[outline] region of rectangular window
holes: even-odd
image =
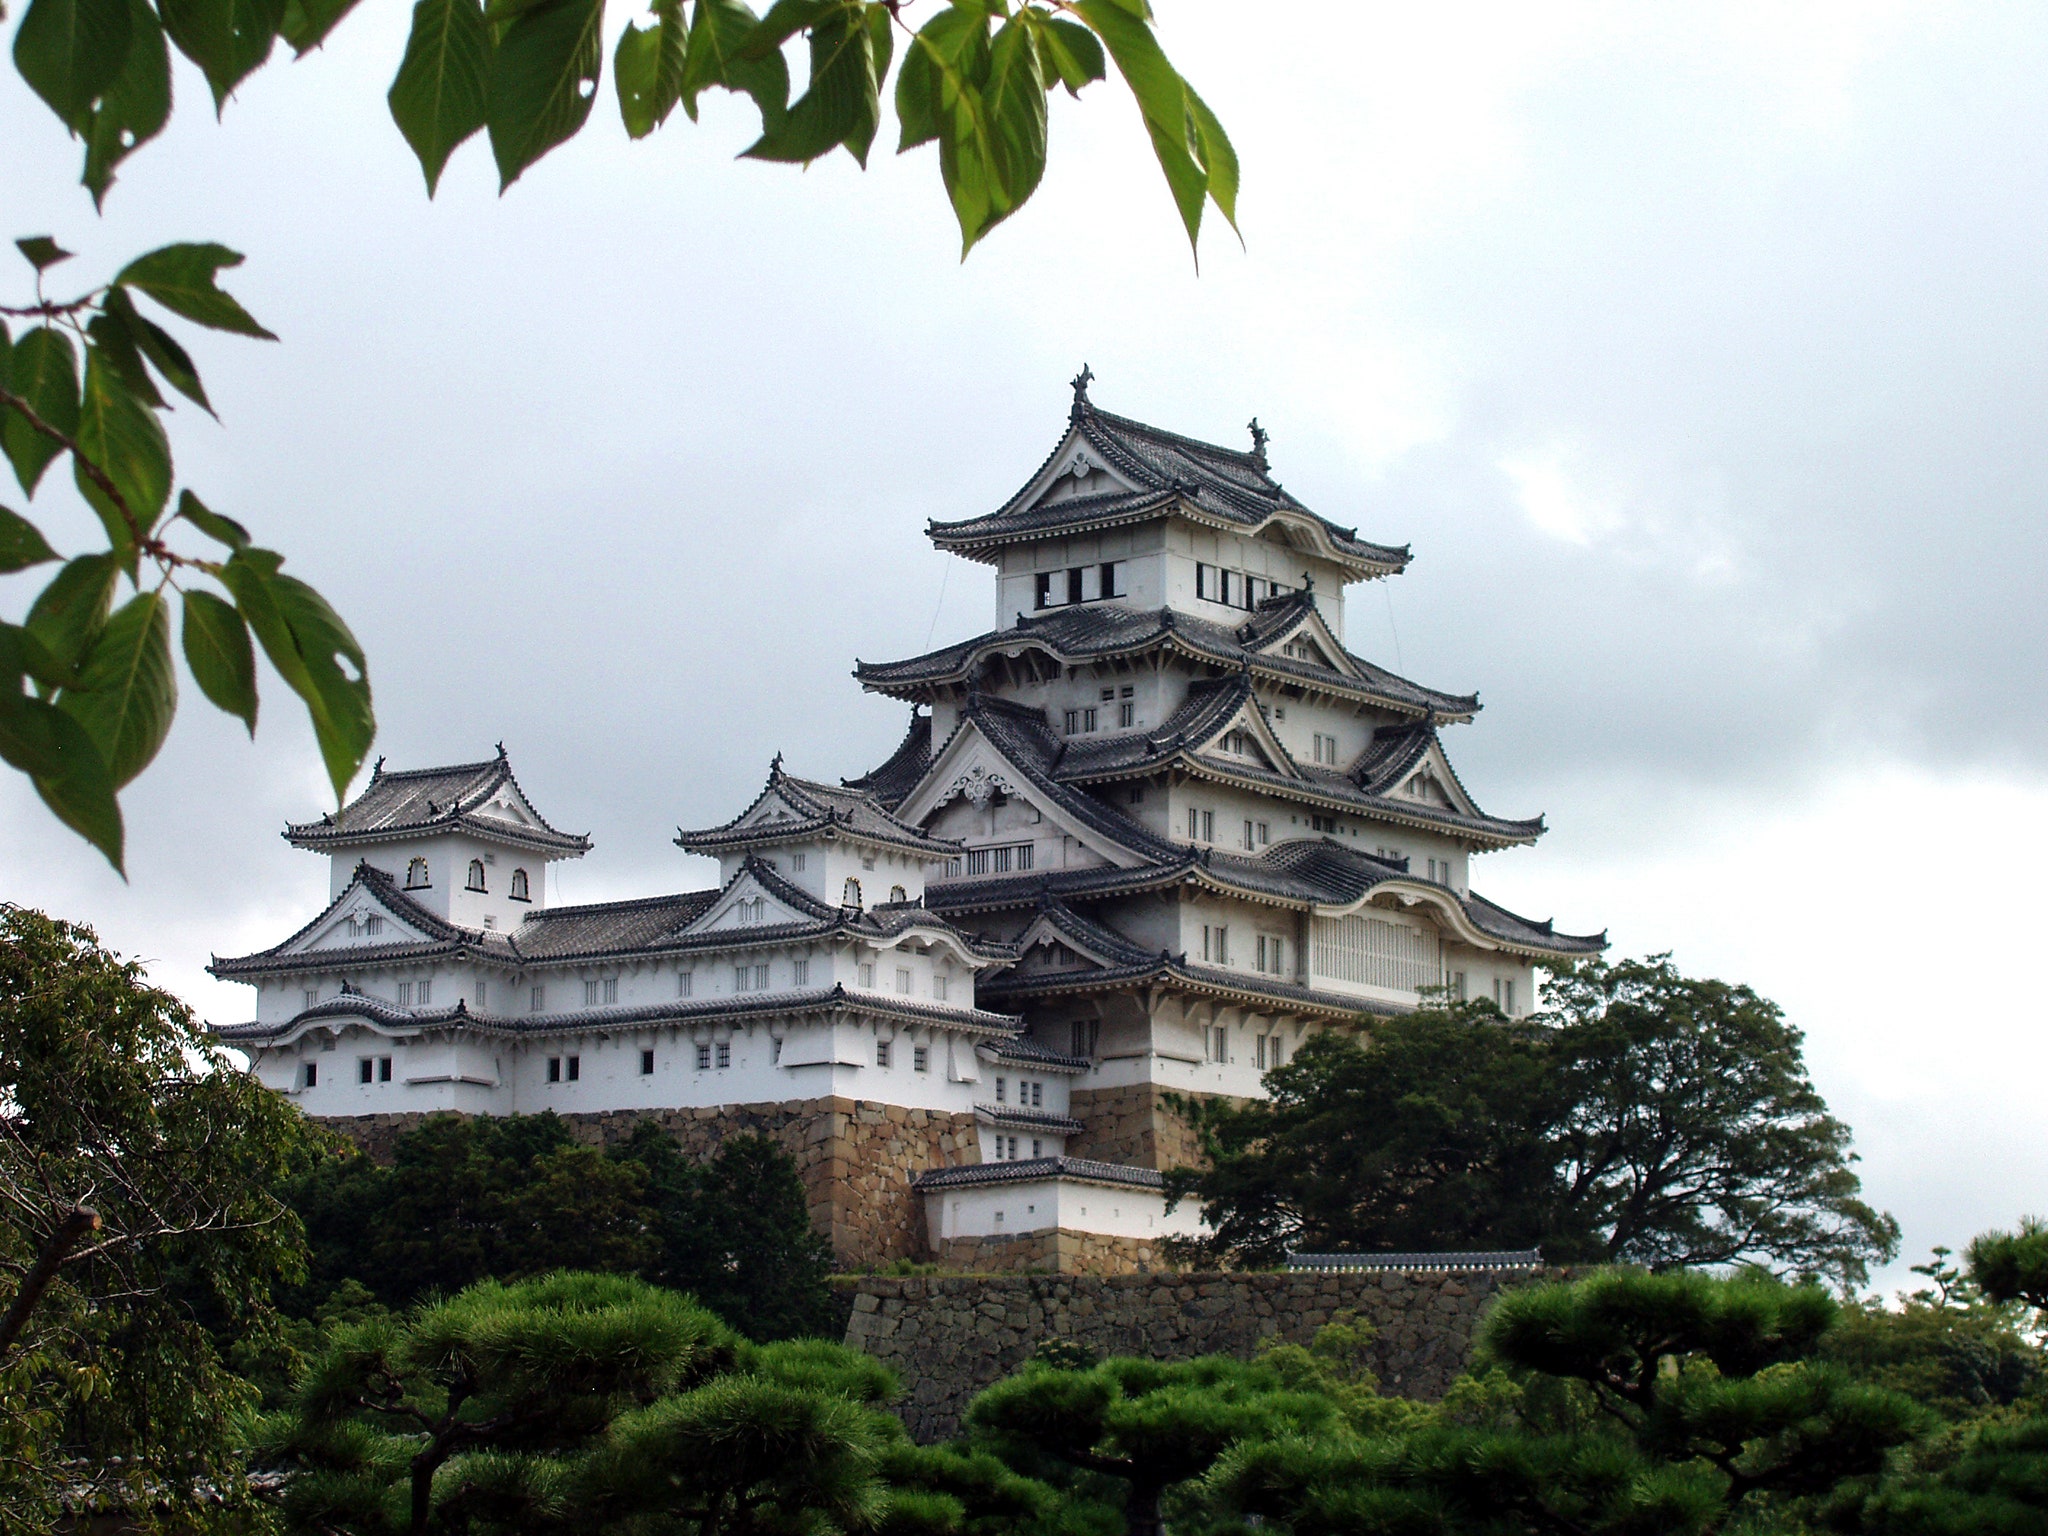
[[[482,978],[478,978],[475,985],[475,996],[476,1006],[479,1011],[483,1011],[486,1005],[487,991],[487,982]]]
[[[655,1052],[651,1049],[642,1049],[640,1053],[640,1074],[644,1076],[653,1075],[655,1068]]]
[[[1376,987],[1409,991],[1442,985],[1443,963],[1440,939],[1436,929],[1354,916],[1342,918],[1315,918],[1312,930],[1312,970],[1315,975]]]
[[[365,1057],[359,1059],[359,1084],[369,1084],[374,1080],[374,1058]]]
[[[418,983],[417,992],[417,1001],[421,1007],[430,1006],[432,984],[431,980],[423,980]]]
[[[1191,807],[1188,812],[1188,823],[1187,836],[1190,841],[1195,841],[1199,839],[1199,812]]]
[[[1081,1058],[1093,1056],[1097,1040],[1098,1028],[1097,1020],[1073,1020],[1070,1025],[1070,1036],[1071,1054]]]
[[[383,1082],[390,1082],[393,1077],[393,1058],[389,1056],[378,1057],[378,1081]]]
[[[1281,937],[1261,934],[1256,939],[1256,967],[1259,971],[1277,975],[1284,974],[1284,950],[1285,942]]]
[[[995,1080],[995,1098],[997,1103],[1006,1103],[1007,1087],[1006,1078],[999,1076]]]
[[[1447,978],[1447,987],[1452,998],[1461,1001],[1468,997],[1466,971],[1452,971]]]
[[[397,983],[397,1001],[400,1006],[410,1006],[414,999],[414,983],[408,981]]]
[[[593,980],[585,980],[583,988],[583,1002],[586,1007],[594,1006],[598,1004],[600,993],[599,983]]]
[[[1135,702],[1126,701],[1119,704],[1118,711],[1118,726],[1125,728],[1133,727],[1135,723]]]
[[[546,1080],[551,1083],[561,1082],[562,1068],[561,1057],[548,1057],[546,1071]]]
[[[932,979],[932,995],[935,1001],[943,1002],[947,1000],[949,989],[949,978],[944,975],[935,975]]]
[[[750,988],[751,968],[746,966],[737,966],[734,971],[734,993],[746,993]]]
[[[898,967],[896,971],[896,990],[901,995],[909,995],[913,989],[913,972],[908,968]]]
[[[1277,1068],[1285,1064],[1285,1052],[1282,1037],[1276,1034],[1270,1038],[1269,1067]]]
[[[1216,568],[1202,563],[1196,563],[1196,585],[1198,598],[1211,601],[1216,600]]]
[[[693,995],[693,973],[689,971],[681,971],[678,976],[678,996],[685,999]]]
[[[618,982],[616,978],[608,978],[603,981],[602,988],[603,1003],[608,1004],[615,1004],[618,1000]]]
[[[1127,561],[1116,561],[1103,564],[1100,568],[1101,596],[1105,598],[1128,596],[1127,575]]]
[[[1105,687],[1100,690],[1099,697],[1101,701],[1106,702],[1113,701],[1116,695],[1116,691],[1114,687]]]
[[[801,959],[793,962],[792,975],[792,984],[797,987],[806,987],[809,983],[809,959]]]
[[[316,1005],[319,999],[319,992],[317,988],[304,989],[303,996],[303,1007],[310,1008]]]
[[[1270,831],[1268,823],[1262,821],[1256,823],[1256,841],[1261,846],[1269,845],[1270,840]]]
[[[876,1043],[876,1064],[878,1068],[888,1068],[890,1064],[891,1042],[879,1039]]]
[[[302,1087],[308,1089],[315,1087],[318,1083],[318,1070],[317,1063],[308,1062],[303,1065],[302,1082]]]
[[[1063,573],[1039,572],[1035,581],[1035,608],[1042,610],[1050,607],[1063,605],[1065,595]],[[1056,576],[1061,578],[1056,585],[1055,580]]]
[[[1257,1069],[1262,1072],[1267,1069],[1268,1035],[1260,1034],[1255,1037],[1255,1056]]]
[[[784,1042],[780,1036],[771,1036],[771,1065],[778,1065]]]
[[[801,872],[806,869],[807,857],[803,851],[791,853],[791,869],[796,872]]]
[[[731,1064],[731,1045],[729,1041],[719,1041],[715,1048],[716,1066],[721,1069],[729,1068]]]
[[[1516,1013],[1515,982],[1513,978],[1496,978],[1494,982],[1494,1000],[1504,1014],[1512,1016]]]
[[[858,968],[858,985],[864,989],[873,989],[875,984],[875,967],[873,963],[861,963]]]
[[[1242,846],[1247,850],[1252,850],[1256,848],[1254,822],[1248,819],[1243,822],[1243,839]]]
[[[1033,1108],[1043,1108],[1043,1082],[1034,1082],[1030,1084],[1031,1098],[1031,1104]]]
[[[712,1055],[711,1046],[707,1043],[698,1043],[695,1048],[696,1066],[698,1070],[709,1070],[711,1066]]]
[[[769,965],[765,963],[755,967],[755,990],[760,991],[768,990],[771,984]]]
[[[570,1055],[565,1059],[566,1075],[567,1080],[572,1082],[580,1080],[580,1055]]]
[[[929,1068],[929,1048],[925,1046],[913,1046],[913,1070],[920,1073],[927,1072]]]
[[[1210,1062],[1218,1064],[1227,1064],[1229,1060],[1228,1033],[1224,1026],[1210,1026],[1205,1029],[1205,1055]]]
[[[531,988],[530,997],[530,1011],[537,1013],[544,1010],[545,1004],[545,988],[541,985],[536,985]]]
[[[1205,810],[1202,814],[1202,841],[1209,843],[1214,843],[1214,825],[1215,819],[1213,811]]]

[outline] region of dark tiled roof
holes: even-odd
[[[923,779],[932,762],[932,719],[913,705],[909,729],[895,752],[882,764],[861,777],[842,781],[847,789],[867,794],[892,811]]]
[[[1092,1064],[1088,1059],[1054,1051],[1022,1034],[989,1042],[988,1048],[1000,1059],[1016,1062],[1043,1070],[1085,1073],[1091,1069]]]
[[[761,793],[732,821],[713,828],[678,832],[675,843],[692,852],[713,852],[754,845],[786,842],[808,836],[845,837],[941,856],[959,853],[961,845],[929,837],[920,830],[896,819],[875,797],[859,789],[800,779],[783,772],[779,754],[771,765],[769,777]],[[740,824],[771,796],[780,799],[794,814],[793,819],[771,819],[749,825]]]
[[[1068,1157],[1043,1158],[964,1165],[927,1171],[913,1179],[912,1187],[919,1190],[962,1188],[1054,1178],[1106,1185],[1156,1190],[1164,1187],[1164,1176],[1156,1170]]]
[[[524,1015],[500,1015],[474,1011],[461,1001],[449,1009],[410,1009],[358,992],[323,1001],[280,1024],[254,1023],[215,1027],[211,1032],[224,1040],[257,1042],[282,1037],[305,1023],[340,1017],[367,1017],[398,1027],[424,1029],[460,1027],[509,1036],[530,1036],[728,1020],[835,1010],[946,1027],[1007,1041],[1021,1025],[1017,1016],[973,1008],[955,1008],[835,987],[744,995],[723,999],[689,999]]]
[[[497,758],[484,762],[418,770],[386,771],[380,758],[364,791],[344,808],[315,822],[289,825],[283,835],[297,846],[319,849],[461,830],[558,854],[581,855],[591,847],[588,837],[558,832],[535,814],[537,825],[529,826],[476,812],[507,784],[530,810],[501,746]]]
[[[978,1103],[973,1107],[977,1121],[1005,1128],[1060,1135],[1078,1135],[1085,1129],[1080,1121],[1042,1111],[1037,1111],[998,1104]]]
[[[1480,708],[1477,695],[1453,695],[1419,685],[1346,652],[1349,673],[1259,649],[1245,638],[1246,625],[1236,628],[1171,609],[1135,610],[1103,603],[1056,609],[1042,615],[1020,615],[1018,624],[896,663],[856,663],[855,676],[867,689],[917,699],[940,685],[960,685],[977,678],[986,657],[1038,645],[1065,666],[1118,657],[1135,657],[1168,647],[1198,663],[1246,669],[1271,681],[1301,684],[1412,715],[1454,722],[1471,718]]]
[[[1408,548],[1373,543],[1309,510],[1271,477],[1262,447],[1246,452],[1200,441],[1098,409],[1081,389],[1076,395],[1070,421],[1101,464],[1136,487],[1137,491],[1081,496],[1058,502],[1031,504],[1029,492],[1052,461],[1050,454],[1023,488],[996,512],[972,519],[929,525],[929,536],[942,547],[976,550],[993,544],[1151,515],[1178,504],[1217,522],[1255,532],[1276,518],[1305,520],[1318,528],[1341,559],[1365,573],[1399,572],[1410,560]]]
[[[531,961],[547,961],[579,956],[638,951],[661,947],[702,917],[723,892],[716,889],[606,903],[552,908],[529,915],[516,934],[520,952]]]

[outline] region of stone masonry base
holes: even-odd
[[[1377,1328],[1373,1366],[1383,1392],[1419,1399],[1439,1398],[1465,1364],[1475,1327],[1486,1308],[1502,1291],[1545,1276],[1518,1271],[959,1276],[858,1279],[836,1283],[850,1310],[844,1341],[892,1367],[906,1389],[898,1411],[915,1439],[927,1444],[955,1435],[967,1404],[978,1391],[1018,1370],[1047,1339],[1067,1340],[1098,1355],[1131,1355],[1166,1361],[1217,1353],[1251,1359],[1264,1339],[1305,1345],[1338,1311],[1351,1311]]]
[[[977,1135],[972,1115],[942,1113],[832,1097],[807,1101],[680,1109],[571,1114],[561,1116],[579,1140],[602,1146],[624,1141],[643,1120],[658,1124],[693,1158],[708,1159],[727,1137],[751,1133],[769,1138],[790,1151],[805,1185],[812,1222],[830,1240],[838,1263],[848,1268],[925,1257],[928,1248],[922,1202],[910,1189],[911,1178],[925,1170],[978,1160]],[[374,1158],[388,1160],[397,1137],[426,1118],[421,1113],[329,1118],[321,1122],[353,1140]]]
[[[1201,1153],[1194,1134],[1182,1116],[1167,1101],[1174,1091],[1149,1083],[1117,1087],[1073,1090],[1069,1114],[1084,1125],[1083,1133],[1068,1140],[1066,1155],[1160,1170],[1197,1164]],[[1203,1101],[1224,1096],[1189,1092],[1179,1097]]]

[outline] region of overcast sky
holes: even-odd
[[[1244,245],[1213,226],[1196,275],[1130,104],[1109,87],[1056,107],[1044,189],[962,266],[930,151],[797,170],[736,162],[748,116],[723,100],[636,146],[623,137],[608,80],[592,126],[500,198],[483,144],[459,150],[434,203],[382,105],[409,8],[366,0],[321,54],[257,74],[217,125],[188,66],[172,131],[129,164],[101,219],[75,184],[76,151],[9,68],[0,79],[0,234],[54,233],[82,282],[169,238],[219,238],[249,255],[229,281],[282,344],[206,336],[194,344],[223,424],[182,411],[174,438],[184,476],[331,596],[369,650],[384,752],[395,767],[483,757],[502,739],[543,813],[598,843],[557,882],[555,900],[648,894],[705,879],[666,839],[744,805],[776,750],[816,777],[858,773],[894,745],[905,711],[851,683],[853,658],[892,659],[990,627],[992,576],[929,548],[924,522],[988,511],[1027,478],[1063,426],[1067,378],[1088,361],[1104,407],[1231,444],[1257,413],[1284,483],[1323,515],[1416,551],[1409,573],[1350,595],[1352,648],[1488,708],[1448,746],[1490,812],[1551,818],[1541,846],[1486,859],[1474,882],[1514,908],[1764,990],[1804,1026],[1820,1086],[1857,1131],[1869,1196],[1904,1222],[1908,1259],[2048,1205],[2041,868],[2048,826],[2048,521],[2048,11],[2036,5],[1289,5],[1287,26],[1242,0],[1159,0],[1164,41],[1240,147]],[[249,993],[205,976],[206,957],[275,943],[320,907],[326,869],[276,832],[330,804],[308,731],[275,681],[254,747],[191,691],[169,746],[128,796],[130,885],[0,779],[0,892],[95,924],[217,1021],[247,1016]],[[91,527],[54,489],[35,502],[73,550]],[[19,615],[31,581],[0,580],[0,612]]]

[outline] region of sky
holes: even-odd
[[[668,842],[747,803],[778,750],[800,774],[851,776],[887,755],[905,712],[850,681],[853,660],[901,658],[992,625],[992,574],[930,548],[923,525],[1000,505],[1055,443],[1082,363],[1103,407],[1229,444],[1258,416],[1279,478],[1324,516],[1416,552],[1407,574],[1351,591],[1350,647],[1435,687],[1480,692],[1487,708],[1447,746],[1489,812],[1550,818],[1539,847],[1487,856],[1474,883],[1515,910],[1760,989],[1802,1027],[1817,1084],[1856,1132],[1867,1196],[1902,1221],[1906,1263],[2048,1205],[2048,1139],[2040,1135],[2048,993],[2033,976],[2048,904],[2033,876],[2048,853],[2048,521],[2048,91],[2048,10],[2027,4],[1290,4],[1157,0],[1162,41],[1232,134],[1244,165],[1239,239],[1211,217],[1196,269],[1128,99],[1109,86],[1057,104],[1043,189],[963,263],[931,150],[795,169],[740,161],[749,114],[726,99],[636,145],[620,129],[608,80],[590,127],[500,196],[484,144],[461,148],[432,202],[382,103],[408,19],[398,0],[366,0],[320,52],[252,76],[217,122],[186,65],[171,130],[129,162],[101,217],[76,185],[77,151],[10,69],[0,76],[0,234],[53,233],[82,283],[169,239],[220,239],[248,256],[227,282],[281,342],[204,335],[193,346],[222,420],[180,411],[173,432],[181,475],[331,597],[368,650],[383,752],[394,767],[485,758],[501,740],[543,814],[598,845],[556,879],[551,899],[587,901],[702,885],[708,870]],[[89,922],[216,1022],[246,1017],[249,994],[206,976],[207,958],[275,943],[320,908],[327,871],[276,833],[332,804],[305,721],[273,678],[255,742],[191,690],[164,753],[127,794],[127,883],[0,776],[0,895]],[[56,486],[33,504],[63,549],[88,548],[88,516]],[[34,580],[0,577],[0,613],[19,616]]]

